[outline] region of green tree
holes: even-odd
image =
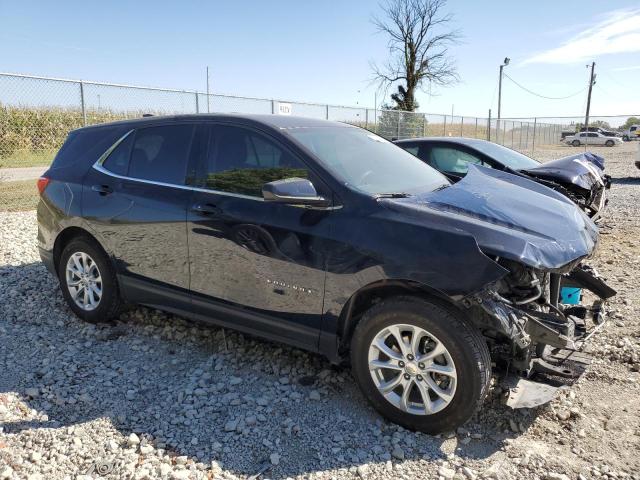
[[[640,118],[634,116],[630,117],[629,117],[621,127],[622,130],[628,130],[631,126],[636,124],[640,124]]]

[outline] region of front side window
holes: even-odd
[[[266,183],[287,178],[309,178],[309,172],[304,164],[285,149],[267,137],[251,130],[233,126],[218,125],[211,127],[209,138],[208,154],[206,159],[205,170],[204,187],[214,190],[257,197],[262,197],[262,186]]]
[[[185,176],[193,130],[193,125],[172,125],[143,128],[136,131],[129,163],[128,177],[179,185],[185,184]]]
[[[466,174],[470,164],[482,165],[482,160],[473,155],[457,149],[448,147],[433,147],[431,150],[431,164],[436,168],[441,171],[449,173]]]

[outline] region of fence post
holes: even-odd
[[[443,136],[446,136],[446,123],[447,115],[444,115],[443,130]]]
[[[463,128],[464,118],[465,117],[461,116],[461,122],[460,135],[461,137],[465,136],[463,134]]]
[[[535,149],[536,130],[537,124],[537,117],[534,117],[533,131],[532,140],[532,154],[534,153]]]
[[[478,138],[478,119],[479,118],[475,117],[475,125],[474,138]]]
[[[329,106],[327,103],[326,108],[326,120],[329,120]]]
[[[275,114],[275,100],[272,99],[271,102],[271,113],[274,114]]]
[[[199,113],[199,103],[198,92],[195,92],[195,97],[196,113]]]
[[[491,141],[491,110],[490,108],[488,112],[487,127],[487,140],[490,141]]]
[[[427,122],[426,119],[426,114],[423,114],[423,137],[425,137],[427,136],[426,129]]]
[[[87,126],[86,109],[85,104],[84,85],[82,81],[80,81],[79,84],[80,88],[80,92],[81,108],[83,120],[83,126]]]
[[[397,124],[397,133],[396,138],[399,139],[400,139],[400,135],[401,127],[400,128],[401,115],[400,111],[398,111]]]
[[[367,108],[365,108],[365,129],[369,130],[369,109]]]

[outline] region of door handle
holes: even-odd
[[[194,211],[206,215],[216,215],[221,213],[221,210],[216,206],[212,204],[206,203],[208,204],[196,204],[192,206],[192,211]]]
[[[101,195],[107,195],[113,193],[113,188],[108,185],[94,185],[90,188],[94,191],[100,194]]]

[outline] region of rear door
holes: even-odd
[[[83,198],[83,216],[115,260],[124,294],[139,302],[161,303],[164,296],[158,293],[163,289],[176,288],[182,291],[188,300],[189,274],[186,223],[186,210],[192,192],[186,184],[187,172],[195,128],[192,123],[174,123],[134,129],[130,131],[107,157],[92,168],[84,179]]]
[[[190,203],[188,221],[192,300],[195,312],[217,317],[237,329],[256,332],[313,350],[317,349],[323,304],[326,256],[325,240],[329,232],[331,209],[312,209],[263,201],[261,189],[265,182],[294,177],[309,178],[321,195],[331,199],[331,194],[300,158],[276,139],[260,131],[237,125],[214,124],[209,126],[209,139],[199,174],[199,186]],[[241,308],[245,315],[233,317],[231,312],[220,315],[220,304]]]
[[[457,181],[464,177],[468,171],[470,165],[480,165],[488,167],[493,167],[480,155],[472,151],[461,146],[442,142],[444,143],[435,143],[421,147],[418,153],[419,158],[446,175],[450,180]]]

